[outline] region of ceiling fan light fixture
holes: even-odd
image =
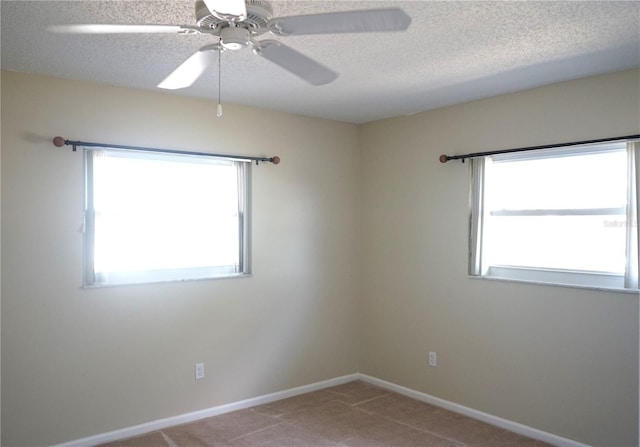
[[[245,47],[249,44],[250,36],[250,31],[242,27],[232,26],[221,29],[220,42],[223,48],[231,51],[239,50]]]

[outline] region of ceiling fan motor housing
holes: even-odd
[[[247,19],[236,23],[247,29],[251,35],[259,35],[268,31],[267,25],[273,15],[273,9],[270,3],[262,0],[246,0]],[[211,28],[215,30],[219,30],[231,23],[215,16],[211,12],[207,7],[203,0],[196,0],[195,7],[196,22],[198,26]]]

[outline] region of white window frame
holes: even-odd
[[[170,268],[158,270],[97,272],[95,268],[95,221],[93,173],[93,155],[97,150],[117,152],[121,154],[131,153],[132,157],[142,152],[157,158],[178,157],[185,157],[184,154],[167,152],[134,150],[115,148],[106,148],[84,147],[85,195],[85,213],[83,229],[84,237],[84,262],[83,287],[98,287],[118,285],[151,283],[224,278],[246,276],[251,275],[250,254],[250,223],[251,205],[250,201],[251,181],[251,160],[243,160],[224,158],[207,155],[185,155],[205,162],[233,163],[237,169],[238,187],[238,263],[233,265],[217,266],[205,266],[181,268]]]
[[[638,218],[640,191],[640,183],[636,174],[640,169],[640,141],[627,141],[627,205],[625,209],[615,210],[622,215],[626,215],[626,221],[632,223],[626,226],[626,266],[624,274],[557,269],[534,268],[499,265],[483,265],[483,235],[485,168],[485,156],[472,159],[470,165],[470,185],[469,256],[468,272],[470,277],[561,285],[602,289],[627,290],[637,292],[639,275],[638,244],[639,237]],[[606,143],[575,146],[539,151],[516,153],[493,156],[508,159],[542,158],[575,155],[606,151],[608,147]],[[575,210],[566,210],[568,214],[575,213]]]

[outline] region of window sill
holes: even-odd
[[[525,284],[556,287],[569,288],[607,292],[615,292],[640,296],[640,289],[627,289],[601,286],[570,284],[530,280],[498,277],[474,275],[468,275],[467,278],[475,280],[482,280],[503,282]]]
[[[97,284],[83,285],[82,289],[93,289],[108,288],[124,286],[141,286],[145,285],[168,284],[191,282],[212,281],[229,279],[240,278],[244,278],[253,277],[252,273],[237,273],[235,274],[231,274],[213,277],[192,278],[165,280],[143,281],[138,282]]]

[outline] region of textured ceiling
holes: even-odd
[[[522,89],[640,66],[640,2],[534,1],[504,2],[472,1],[272,1],[275,16],[396,6],[401,7],[413,20],[407,32],[276,37],[268,34],[256,39],[278,39],[341,74],[332,84],[313,87],[246,49],[222,54],[222,101],[356,123],[403,115]],[[48,25],[79,23],[166,24],[195,24],[193,1],[4,1],[0,3],[1,27],[1,67],[5,69],[151,90],[198,48],[217,41],[209,35],[57,35],[45,31]],[[216,99],[217,95],[217,69],[215,65],[191,87],[168,93]]]

